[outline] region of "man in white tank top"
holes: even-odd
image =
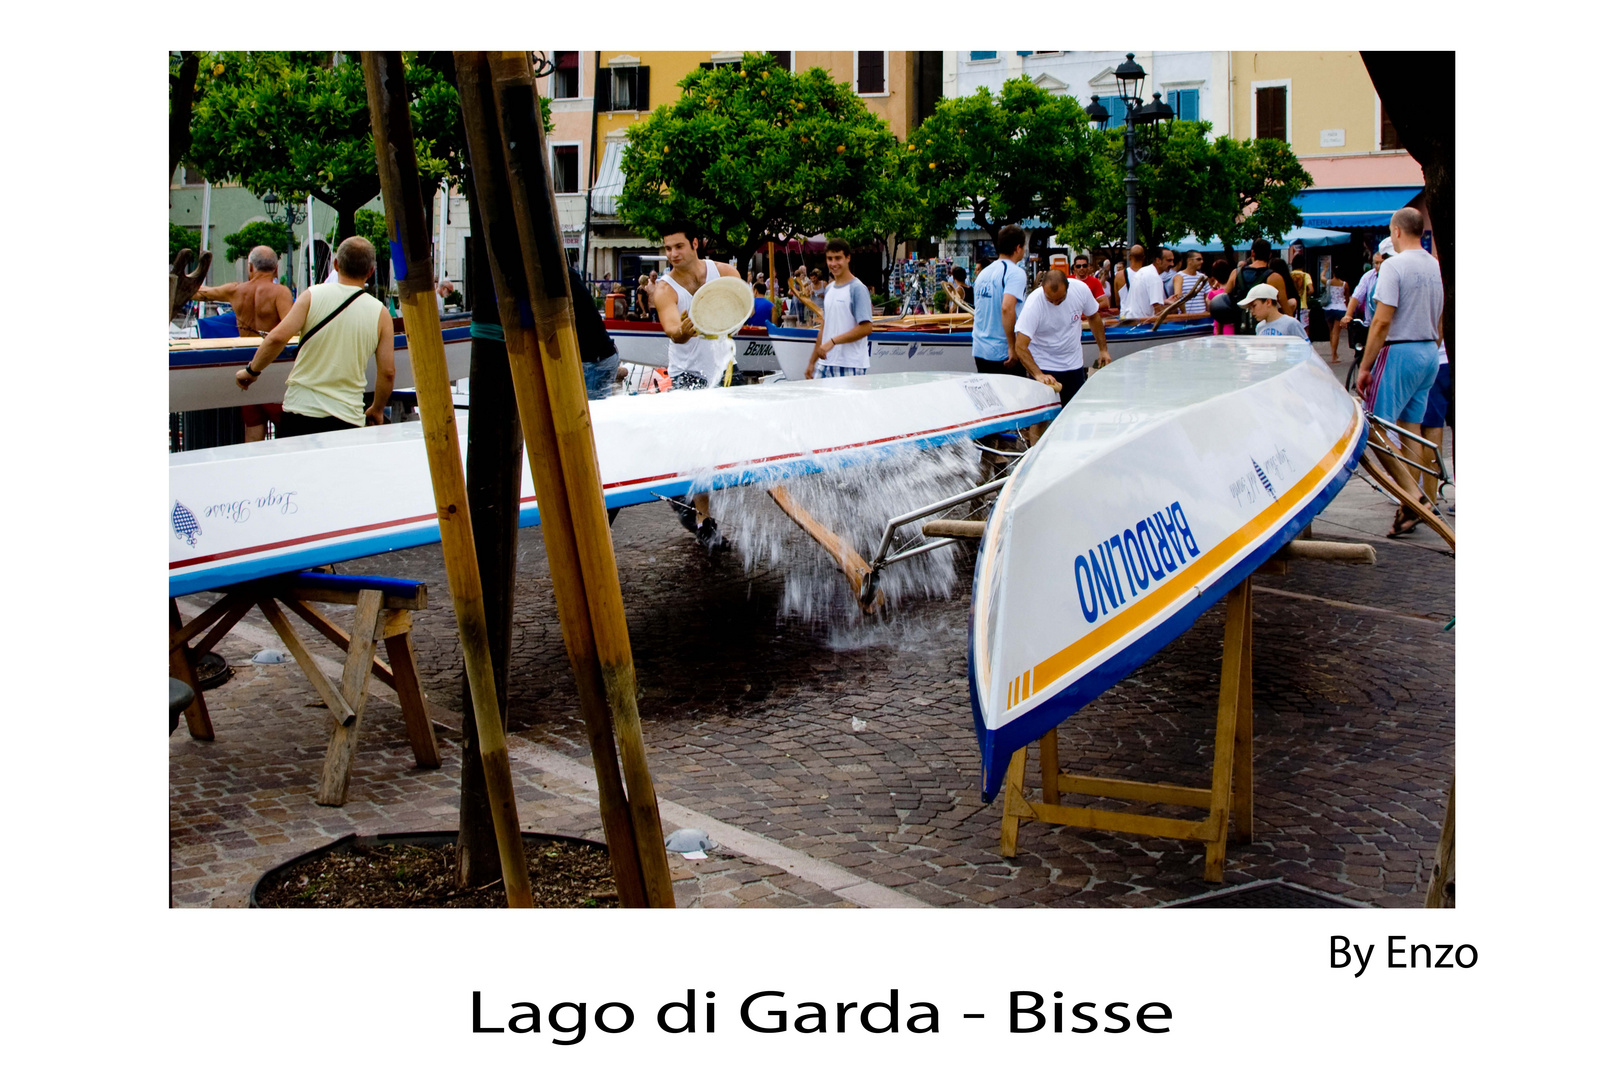
[[[381,424],[395,378],[393,323],[385,304],[362,291],[375,267],[375,250],[369,241],[361,237],[347,237],[339,246],[334,259],[339,282],[306,288],[285,317],[265,337],[246,367],[237,371],[234,379],[243,390],[249,388],[295,335],[301,335],[298,356],[289,375],[280,419],[275,421],[277,438],[363,427],[370,423]],[[369,358],[374,354],[377,364],[372,407],[364,409],[363,396]]]
[[[660,323],[669,340],[667,368],[672,390],[704,389],[717,383],[725,375],[722,366],[728,359],[728,350],[719,352],[724,343],[699,337],[688,316],[692,296],[703,284],[723,276],[740,277],[735,267],[700,257],[694,244],[699,234],[690,222],[675,220],[664,227],[663,250],[671,268],[652,287],[652,301]],[[709,502],[706,492],[693,495],[689,504],[671,503],[684,526],[695,533],[698,541],[710,555],[729,548],[728,540],[720,535],[716,522],[708,516]]]
[[[727,362],[728,350],[721,351],[724,342],[706,340],[697,334],[688,317],[692,296],[703,284],[723,276],[740,277],[735,267],[703,258],[697,253],[693,228],[688,222],[676,221],[667,225],[663,238],[663,251],[669,262],[670,270],[658,279],[652,290],[652,301],[663,330],[669,339],[667,370],[674,390],[701,389],[718,383],[724,375],[722,365]]]

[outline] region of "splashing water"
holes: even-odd
[[[783,574],[779,613],[781,619],[795,619],[827,628],[829,647],[840,650],[880,643],[901,646],[916,633],[929,638],[937,628],[902,627],[896,617],[905,600],[948,598],[958,581],[956,544],[883,568],[878,581],[887,603],[874,617],[862,614],[849,584],[832,558],[772,501],[766,483],[717,489],[710,495],[710,508],[745,572],[776,569]],[[908,447],[851,455],[828,470],[788,479],[779,483],[812,517],[847,541],[866,559],[874,557],[888,519],[965,490],[978,483],[978,451],[962,440],[931,447]],[[923,541],[920,521],[899,528],[890,553]],[[965,516],[964,506],[945,511],[944,516]]]

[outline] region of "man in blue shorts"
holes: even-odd
[[[1440,269],[1436,259],[1419,245],[1424,221],[1419,211],[1405,206],[1391,217],[1393,255],[1383,260],[1375,287],[1375,307],[1358,380],[1358,389],[1371,413],[1417,436],[1426,412],[1428,396],[1438,372],[1444,295]],[[1394,479],[1412,493],[1422,488],[1402,462],[1381,452],[1379,455]],[[1411,533],[1420,519],[1401,506],[1388,535],[1390,539]],[[1418,458],[1418,443],[1408,442],[1403,456]]]

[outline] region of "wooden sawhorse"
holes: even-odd
[[[396,691],[418,766],[435,769],[442,765],[433,735],[411,640],[412,612],[426,607],[426,587],[422,583],[400,579],[305,572],[260,580],[229,588],[220,599],[189,623],[182,625],[176,602],[170,598],[170,673],[196,689],[196,699],[185,714],[192,738],[213,739],[213,729],[191,665],[191,654],[208,652],[255,605],[263,612],[330,711],[333,723],[316,800],[320,805],[344,805],[371,674]],[[333,684],[311,656],[279,605],[284,605],[347,653],[340,684]],[[355,612],[352,630],[347,634],[309,604],[317,602],[352,606]],[[383,641],[391,667],[375,657],[377,640]],[[205,636],[193,648],[188,642],[206,630]]]
[[[1253,731],[1252,684],[1252,589],[1250,576],[1228,593],[1222,668],[1211,783],[1208,789],[1067,774],[1059,769],[1056,729],[1040,738],[1040,802],[1031,802],[1024,787],[1027,748],[1017,749],[1007,770],[1000,850],[1005,858],[1016,855],[1019,825],[1024,819],[1205,843],[1204,881],[1222,882],[1227,839],[1248,842],[1252,837]],[[1061,795],[1067,793],[1206,809],[1207,817],[1196,820],[1061,805]]]
[[[1204,881],[1222,883],[1227,841],[1250,842],[1253,832],[1252,578],[1248,577],[1228,593],[1212,775],[1208,789],[1067,774],[1060,772],[1055,728],[1040,738],[1040,802],[1031,802],[1024,787],[1027,748],[1016,750],[1007,769],[1000,849],[1005,858],[1016,855],[1019,826],[1024,819],[1205,843]],[[1255,572],[1285,575],[1290,559],[1313,559],[1346,564],[1375,565],[1375,552],[1371,545],[1312,540],[1310,529],[1281,549]],[[1198,820],[1063,806],[1060,797],[1065,793],[1206,809],[1207,817]]]

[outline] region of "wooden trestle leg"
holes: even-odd
[[[1019,829],[1022,819],[1205,843],[1206,855],[1203,876],[1208,882],[1222,882],[1227,840],[1249,841],[1253,833],[1253,719],[1252,674],[1253,631],[1251,578],[1231,589],[1226,604],[1226,623],[1211,783],[1207,789],[1061,773],[1055,729],[1040,738],[1041,801],[1031,802],[1025,784],[1027,747],[1015,751],[1006,773],[1000,849],[1004,858],[1016,855]],[[1206,809],[1207,815],[1202,821],[1061,805],[1062,792],[1145,803],[1155,802]]]

